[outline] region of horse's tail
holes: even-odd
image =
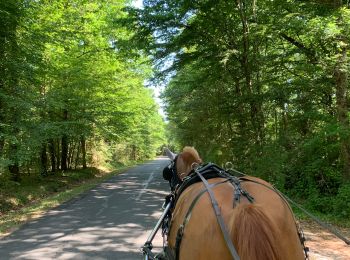
[[[278,250],[280,248],[278,239],[275,236],[276,228],[268,217],[257,204],[239,204],[235,210],[233,223],[231,226],[231,237],[239,255],[242,260],[278,260],[283,258]]]

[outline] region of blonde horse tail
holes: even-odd
[[[239,255],[242,260],[276,260],[283,259],[279,251],[281,248],[275,234],[276,228],[268,217],[257,204],[239,204],[235,210],[236,212],[234,215],[233,223],[231,226],[231,235],[234,244]]]

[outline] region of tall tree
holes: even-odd
[[[91,154],[94,144],[102,144],[114,150],[113,146],[119,143],[127,143],[131,145],[130,134],[144,136],[139,141],[139,159],[154,155],[156,148],[154,144],[158,142],[149,128],[160,119],[151,92],[145,90],[144,83],[150,72],[149,62],[142,54],[130,55],[119,48],[134,32],[115,26],[115,19],[127,15],[122,10],[126,3],[122,0],[87,1],[83,0],[72,1],[62,0],[55,1],[45,0],[43,1],[8,1],[1,3],[0,8],[3,25],[1,28],[1,72],[0,107],[1,112],[0,139],[1,172],[9,168],[15,180],[19,180],[20,170],[25,166],[36,169],[46,176],[48,168],[53,172],[59,169],[63,170],[80,167],[86,168],[96,156]],[[113,157],[112,153],[107,155]]]
[[[288,189],[316,204],[325,197],[344,192],[349,178],[349,116],[348,75],[349,9],[347,4],[341,1],[268,1],[263,2],[239,0],[235,1],[153,1],[145,1],[142,9],[129,8],[129,17],[124,19],[125,25],[136,28],[137,32],[132,39],[136,46],[147,52],[152,58],[156,68],[155,81],[162,81],[166,86],[163,96],[166,102],[168,118],[172,125],[173,134],[181,145],[196,145],[207,159],[222,162],[230,161],[237,167],[250,173],[254,173],[274,182],[282,189]]]

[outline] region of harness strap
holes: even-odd
[[[336,236],[340,239],[344,241],[347,245],[350,245],[350,240],[348,239],[343,235],[335,228],[323,222],[315,216],[310,213],[301,206],[295,202],[285,195],[284,196],[288,201],[301,210],[311,218],[324,228],[326,229]]]
[[[175,249],[175,259],[178,260],[179,258],[180,248],[182,240],[184,233],[185,226],[186,226],[190,219],[194,208],[198,201],[205,192],[207,191],[206,188],[205,188],[200,191],[192,202],[186,214],[183,222],[179,229],[178,229],[176,238]],[[229,180],[225,180],[225,181],[218,182],[210,185],[210,187],[214,187],[218,185],[222,184],[228,181]]]
[[[240,198],[242,194],[250,203],[254,203],[254,199],[246,190],[242,189],[241,185],[241,181],[239,178],[232,176],[227,176],[227,177],[232,185],[233,185],[235,191],[234,192],[234,205],[232,206],[238,205],[236,204],[240,203]]]
[[[234,260],[240,260],[240,258],[229,236],[226,226],[222,217],[221,214],[218,204],[212,191],[210,188],[209,184],[205,178],[203,177],[199,171],[195,170],[196,174],[200,177],[205,186],[208,193],[210,197],[212,205],[214,209],[216,217],[220,227],[222,233],[226,244]]]

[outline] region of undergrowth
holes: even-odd
[[[89,189],[106,179],[114,175],[119,173],[129,167],[137,163],[136,162],[125,165],[119,165],[112,171],[105,171],[95,168],[90,168],[77,170],[73,170],[65,172],[58,172],[45,177],[38,175],[22,176],[21,182],[16,182],[12,181],[6,176],[0,176],[0,234],[6,233],[21,224],[36,216],[41,214],[47,210],[75,197],[81,193]]]

